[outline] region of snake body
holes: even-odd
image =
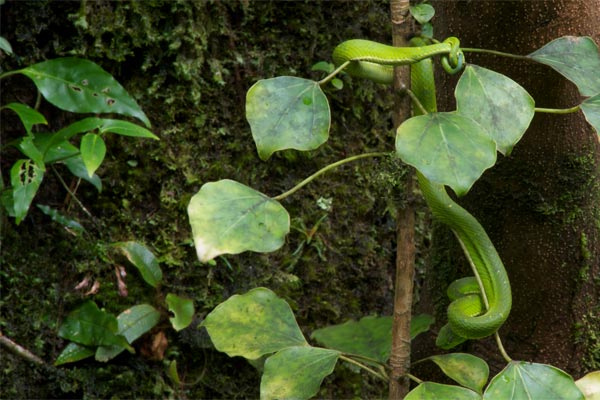
[[[458,204],[448,195],[444,186],[430,181],[417,171],[419,185],[425,199],[434,217],[451,229],[459,241],[474,271],[475,277],[464,278],[451,285],[448,292],[452,301],[448,308],[448,325],[443,328],[438,337],[438,345],[448,348],[467,339],[478,339],[494,334],[507,319],[512,305],[511,290],[506,271],[498,254],[484,229],[472,215]],[[340,65],[347,61],[352,61],[346,71],[351,75],[374,80],[380,83],[391,83],[393,75],[393,65],[411,65],[411,89],[427,112],[437,112],[435,86],[431,56],[438,55],[449,57],[452,64],[462,63],[462,53],[457,52],[458,40],[453,37],[441,43],[428,45],[421,39],[413,39],[412,44],[418,47],[394,47],[363,40],[353,40],[342,43],[334,50],[333,57],[335,64]],[[420,113],[415,106],[415,114]],[[483,293],[478,289],[483,287]]]

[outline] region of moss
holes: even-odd
[[[574,338],[576,342],[586,349],[586,353],[581,362],[582,369],[587,372],[595,371],[600,369],[600,307],[596,306],[586,313],[575,326],[575,331]]]

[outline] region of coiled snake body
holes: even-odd
[[[452,301],[448,308],[448,324],[442,329],[438,338],[438,346],[449,348],[467,339],[478,339],[494,334],[506,320],[510,312],[512,301],[510,286],[506,272],[501,260],[486,232],[475,218],[451,198],[447,193],[444,185],[432,182],[417,171],[419,185],[425,199],[435,218],[450,227],[458,239],[474,271],[475,277],[463,278],[450,285],[448,293]],[[437,112],[435,86],[431,56],[442,55],[443,66],[447,71],[453,73],[462,68],[463,57],[460,51],[458,39],[450,38],[441,43],[426,45],[423,39],[416,39],[410,41],[415,47],[393,47],[365,40],[352,40],[342,43],[334,50],[333,59],[337,66],[350,61],[345,71],[354,76],[370,79],[378,83],[391,84],[393,79],[393,65],[411,65],[411,89],[427,112]],[[420,113],[415,106],[415,115]]]

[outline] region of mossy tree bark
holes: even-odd
[[[582,113],[565,115],[537,114],[527,132],[510,157],[501,158],[497,166],[486,173],[461,203],[477,217],[488,232],[507,268],[513,290],[513,309],[507,322],[500,332],[510,355],[515,359],[549,363],[568,371],[576,377],[588,370],[599,368],[598,339],[593,332],[598,332],[600,319],[598,297],[600,286],[597,278],[600,266],[600,146],[596,133],[587,124]],[[600,43],[600,1],[545,0],[541,1],[436,1],[436,37],[458,36],[465,47],[492,49],[517,54],[528,54],[554,39],[566,35],[589,36]],[[467,54],[467,61],[498,71],[517,81],[533,96],[538,107],[564,108],[579,104],[580,100],[575,86],[547,67],[489,55]],[[439,75],[440,110],[454,110],[453,90],[456,78]],[[492,366],[499,367],[504,364],[495,347],[494,341],[473,342],[471,350],[492,358]],[[457,252],[443,254],[439,252],[433,256],[442,265],[457,264]]]

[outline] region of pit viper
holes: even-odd
[[[460,279],[449,286],[448,295],[452,301],[448,308],[448,324],[441,329],[437,341],[439,347],[450,348],[467,339],[478,339],[494,334],[507,319],[512,305],[511,289],[505,268],[495,248],[487,234],[476,218],[454,201],[447,193],[444,185],[433,182],[417,171],[417,177],[420,189],[434,217],[451,229],[459,241],[476,276]],[[332,57],[337,66],[350,62],[344,71],[352,76],[369,79],[378,83],[391,84],[393,80],[393,67],[397,65],[411,65],[411,89],[427,113],[437,112],[432,56],[441,56],[444,69],[451,73],[458,72],[462,67],[464,57],[457,38],[451,37],[440,43],[429,44],[419,37],[411,40],[412,47],[394,47],[371,41],[356,39],[343,42],[335,48]],[[415,106],[413,114],[417,115],[422,112]]]

